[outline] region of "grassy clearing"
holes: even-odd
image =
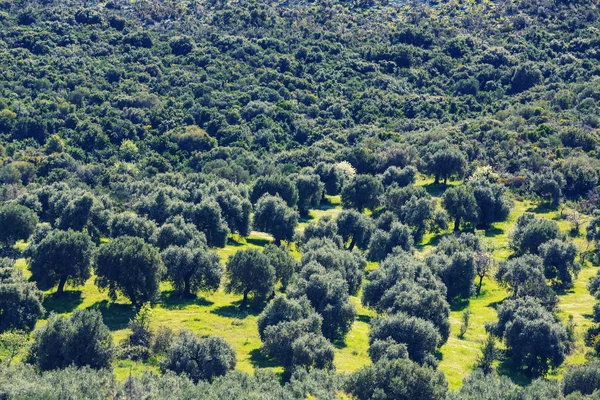
[[[496,306],[507,296],[507,291],[491,279],[485,279],[480,296],[473,298],[467,303],[453,305],[450,313],[451,333],[447,343],[440,348],[441,358],[439,369],[445,373],[451,389],[458,389],[462,383],[463,378],[467,376],[475,366],[479,355],[482,342],[486,337],[485,324],[497,320]],[[463,339],[458,338],[461,322],[462,313],[467,307],[472,311],[469,327]]]

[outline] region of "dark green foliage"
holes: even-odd
[[[476,261],[477,253],[481,251],[479,238],[471,234],[462,234],[458,236],[447,237],[442,240],[434,252],[426,258],[427,263],[431,268],[440,278],[447,288],[447,298],[451,300],[458,296],[467,299],[475,292],[474,281],[476,274]]]
[[[279,296],[269,303],[258,319],[258,328],[263,344],[261,350],[266,354],[277,359],[286,369],[288,374],[295,368],[304,368],[333,369],[333,347],[321,334],[321,325],[322,319],[311,306],[306,298],[291,299]]]
[[[348,294],[348,288],[346,282],[338,271],[328,271],[322,266],[314,262],[304,266],[300,277],[293,287],[289,292],[290,297],[295,298],[300,298],[304,296],[308,299],[311,305],[322,317],[322,332],[325,337],[331,340],[340,339],[344,338],[349,331],[356,316],[356,311],[354,307],[350,302]]]
[[[298,214],[286,205],[286,204],[280,197],[276,196],[265,195],[258,200],[255,209],[252,225],[257,230],[269,233],[274,237],[276,245],[280,245],[282,240],[291,241],[293,238],[295,228],[298,222]]]
[[[155,235],[156,229],[156,224],[149,220],[141,217],[134,213],[122,213],[114,216],[111,221],[110,231],[113,238],[121,236],[132,236],[139,237],[148,242]]]
[[[194,47],[194,44],[190,38],[186,36],[179,36],[171,39],[169,43],[172,53],[176,55],[186,55],[192,51]]]
[[[225,375],[229,371],[233,370],[237,363],[236,355],[235,351],[231,345],[221,337],[211,336],[203,338],[199,338],[191,332],[186,330],[182,330],[169,348],[166,355],[161,361],[161,368],[163,372],[169,370],[179,374],[185,375],[196,383],[200,380],[211,381],[217,377]]]
[[[113,339],[109,330],[103,322],[100,312],[93,310],[77,310],[69,317],[63,317],[52,315],[47,323],[34,332],[34,340],[27,360],[43,371],[67,367],[73,365],[80,367],[88,366],[95,369],[109,368],[111,363],[114,351]]]
[[[353,208],[361,212],[366,208],[372,210],[378,206],[380,202],[379,197],[383,192],[383,186],[379,180],[375,177],[370,175],[356,175],[343,187],[341,195],[344,208]]]
[[[540,173],[534,175],[532,185],[535,193],[544,199],[550,199],[553,206],[558,206],[563,195],[563,190],[566,184],[563,176],[560,172],[548,169]]]
[[[372,234],[367,254],[367,258],[372,261],[380,261],[384,259],[396,249],[404,251],[410,251],[414,241],[413,242],[412,232],[408,226],[398,222],[393,222],[390,227],[390,231],[386,232],[380,229],[377,230]]]
[[[530,385],[523,387],[513,383],[509,377],[491,373],[486,375],[482,370],[477,369],[464,379],[461,388],[456,392],[450,394],[448,400],[478,400],[529,399],[533,400],[540,399],[562,399],[561,386],[559,381],[540,378],[533,381]]]
[[[579,392],[584,395],[589,395],[600,389],[600,366],[598,362],[591,362],[586,364],[572,368],[565,374],[563,384],[563,394],[568,395],[575,392]]]
[[[427,289],[416,282],[405,279],[398,282],[391,288],[385,292],[376,306],[377,310],[393,314],[400,312],[432,322],[438,330],[441,337],[441,343],[445,343],[450,335],[450,325],[449,321],[450,311],[450,307],[443,294],[440,290]]]
[[[518,218],[514,229],[510,235],[510,247],[518,254],[524,254],[528,252],[535,254],[539,254],[539,249],[542,244],[553,239],[561,238],[561,233],[557,223],[553,221],[543,218],[538,218],[533,214],[529,213],[525,213]]]
[[[425,289],[438,291],[445,296],[446,294],[446,288],[426,265],[421,261],[406,253],[391,254],[382,262],[378,268],[370,272],[368,276],[368,281],[363,290],[362,300],[363,304],[372,307],[377,307],[386,292],[398,284],[405,280],[408,282],[416,282]]]
[[[539,69],[534,65],[530,63],[526,63],[520,65],[515,68],[514,73],[511,79],[511,90],[516,93],[524,91],[528,89],[541,82],[542,78],[542,75]]]
[[[419,242],[426,232],[434,232],[440,229],[444,230],[447,229],[448,222],[447,214],[442,210],[437,209],[437,201],[428,194],[423,187],[410,186],[402,188],[393,186],[388,189],[383,197],[383,202],[387,209],[401,221],[406,224],[413,230],[415,241]],[[390,230],[388,228],[380,226],[381,229]],[[380,217],[381,218],[385,217],[385,213]]]
[[[550,306],[556,302],[556,297],[552,290],[547,286],[544,274],[544,267],[543,260],[538,256],[528,254],[507,261],[501,262],[496,272],[496,279],[503,285],[510,287],[513,298],[526,297],[528,296],[537,298]]]
[[[577,254],[577,248],[573,242],[557,239],[553,239],[543,244],[539,247],[540,253],[543,260],[544,270],[544,274],[546,278],[556,280],[562,288],[571,286],[573,279],[573,275],[576,277],[581,267],[579,263],[574,261]]]
[[[346,390],[360,400],[388,399],[403,400],[421,399],[426,400],[438,400],[445,399],[448,390],[446,380],[442,372],[436,371],[429,367],[422,366],[409,360],[403,359],[388,360],[384,359],[379,362],[361,369],[350,376],[346,384]]]
[[[275,297],[265,308],[258,318],[258,331],[263,341],[266,328],[270,326],[274,326],[282,322],[292,322],[308,318],[311,316],[316,316],[316,313],[306,298],[302,297],[295,299],[289,298],[281,295]]]
[[[226,283],[225,290],[229,293],[243,294],[243,299],[239,307],[243,309],[246,307],[248,295],[251,293],[256,297],[265,297],[273,292],[276,275],[275,268],[271,265],[267,256],[255,249],[247,249],[238,251],[228,259],[226,266]]]
[[[260,176],[255,182],[250,195],[250,201],[255,204],[265,194],[270,194],[272,197],[277,195],[286,202],[289,207],[294,207],[298,202],[299,197],[298,190],[291,180],[281,175]]]
[[[230,232],[226,223],[223,218],[219,204],[213,200],[206,200],[192,207],[187,211],[189,218],[194,224],[200,232],[204,233],[208,245],[212,247],[224,247]]]
[[[164,250],[173,245],[196,250],[229,242],[233,246],[249,233],[252,207],[264,193],[281,196],[291,210],[298,206],[304,216],[319,200],[336,206],[338,198],[317,198],[315,174],[329,195],[337,195],[352,180],[369,180],[368,190],[344,192],[344,203],[354,209],[370,208],[377,225],[381,259],[388,253],[388,236],[394,222],[407,226],[421,249],[438,257],[429,267],[397,249],[387,256],[399,268],[383,271],[368,286],[375,303],[385,296],[385,308],[417,312],[441,330],[443,312],[429,315],[408,296],[424,296],[443,310],[439,297],[468,292],[471,254],[475,253],[475,270],[483,250],[465,249],[458,245],[440,252],[431,249],[440,238],[432,234],[447,230],[449,216],[439,207],[437,196],[447,188],[419,179],[419,187],[398,187],[414,181],[414,168],[435,178],[473,188],[478,218],[457,221],[460,229],[485,228],[488,241],[496,241],[502,233],[489,227],[506,214],[502,185],[519,199],[543,198],[557,205],[566,198],[582,218],[600,205],[598,149],[600,83],[597,56],[599,10],[591,0],[498,2],[397,2],[366,0],[351,2],[147,2],[25,2],[0,0],[2,78],[0,84],[0,205],[22,204],[53,228],[87,233],[98,244],[113,236],[136,235]],[[296,382],[282,389],[274,376],[233,374],[196,386],[174,375],[133,377],[121,384],[90,372],[20,376],[22,393],[1,370],[0,397],[81,398],[270,398],[332,398],[341,393],[329,374],[301,372],[298,368]],[[344,249],[359,231],[345,229],[325,219],[305,229],[297,249],[302,254],[325,246],[317,261],[330,273],[339,272],[352,294],[359,294],[365,262]],[[577,267],[560,254],[549,257],[544,273],[560,286]],[[162,227],[152,237],[132,221],[122,221],[112,234],[110,217],[131,212]],[[549,389],[518,389],[512,385],[495,397],[561,397]],[[514,248],[517,257],[528,252],[541,254],[538,231]],[[408,396],[371,386],[370,398]],[[590,246],[581,256],[596,263],[597,239],[590,237]],[[276,280],[288,281],[287,261],[275,268]],[[351,252],[364,252],[372,238],[365,234]],[[44,227],[29,242],[38,244],[47,232]],[[296,177],[312,176],[298,192]],[[293,241],[291,228],[275,240]],[[503,386],[485,378],[480,385],[494,388]],[[386,193],[376,194],[379,179],[385,183]],[[2,250],[12,258],[21,246]],[[78,389],[85,380],[91,381],[88,392]],[[394,381],[397,387],[411,381],[411,377]],[[284,380],[289,378],[291,360],[285,367]],[[268,219],[261,230],[277,225]],[[442,276],[449,290],[437,281]],[[260,367],[264,361],[251,356]]]
[[[485,228],[489,227],[492,223],[506,220],[509,215],[512,204],[506,194],[506,190],[504,186],[500,184],[488,184],[480,183],[474,185],[473,193],[477,204],[478,225]]]
[[[184,247],[188,246],[193,247],[206,245],[206,238],[204,234],[198,231],[194,224],[186,223],[182,217],[175,217],[157,229],[153,241],[159,249],[163,250],[170,246]]]
[[[456,176],[460,178],[464,174],[466,166],[466,157],[457,147],[444,142],[440,142],[438,143],[434,143],[427,147],[425,150],[427,154],[425,158],[427,172],[434,176],[436,184],[439,183],[439,179],[443,178],[445,186],[449,177]]]
[[[269,259],[269,263],[273,266],[277,280],[281,283],[282,289],[285,290],[290,282],[295,272],[298,268],[298,262],[292,255],[290,250],[283,246],[277,246],[273,244],[269,244],[264,247],[263,254]]]
[[[206,291],[214,291],[219,288],[223,271],[218,254],[205,248],[197,248],[193,250],[183,247],[177,247],[171,246],[161,253],[162,259],[167,269],[167,278],[172,282],[175,289],[185,296],[195,295],[199,290]]]
[[[324,189],[326,194],[333,195],[338,195],[342,188],[345,178],[345,174],[338,168],[333,164],[319,163],[315,169],[315,173],[319,175],[320,179],[324,184]]]
[[[369,347],[369,356],[374,363],[376,363],[380,360],[385,359],[391,360],[398,359],[408,359],[408,354],[407,349],[405,344],[396,342],[391,338],[387,337],[389,338],[382,340],[379,339],[374,341]]]
[[[477,368],[481,369],[484,374],[490,374],[493,370],[493,364],[496,359],[498,355],[498,350],[496,346],[496,339],[492,334],[488,334],[485,340],[481,346],[481,353],[478,358],[477,363]]]
[[[87,233],[83,232],[52,230],[38,243],[33,243],[28,251],[30,255],[29,266],[33,279],[43,289],[48,289],[58,285],[57,293],[62,294],[66,283],[75,286],[82,286],[90,277],[95,247]]]
[[[461,222],[476,224],[480,219],[477,200],[475,193],[472,187],[465,185],[460,185],[462,186],[450,188],[446,191],[443,197],[443,204],[450,216],[455,220],[454,225],[454,231],[459,231],[460,229]]]
[[[335,220],[328,216],[324,216],[317,221],[306,225],[301,235],[299,236],[304,244],[310,243],[312,239],[320,239],[334,242],[337,247],[341,248],[343,244],[342,241],[342,237],[338,233],[338,227]]]
[[[215,199],[219,205],[223,216],[231,232],[236,232],[243,236],[247,236],[250,232],[250,216],[252,205],[249,200],[236,195],[231,191],[220,191],[215,197]]]
[[[321,319],[319,315],[315,313],[305,318],[297,320],[285,321],[266,327],[262,336],[263,343],[262,350],[268,355],[275,358],[286,368],[293,368],[293,357],[292,346],[295,341],[304,335],[310,333],[321,335]]]
[[[38,217],[32,210],[24,206],[14,203],[10,203],[0,207],[0,242],[6,247],[12,246],[17,240],[26,240],[33,232],[38,222]]]
[[[100,246],[96,259],[95,270],[97,276],[96,283],[100,288],[108,288],[109,297],[114,301],[118,292],[128,298],[134,306],[138,307],[147,302],[154,301],[159,292],[159,284],[166,271],[158,250],[138,237],[120,237]]]
[[[458,252],[445,259],[438,259],[434,268],[442,281],[447,286],[447,296],[450,300],[457,296],[464,298],[469,298],[474,292],[475,265],[474,254],[469,252]]]
[[[312,368],[331,370],[335,368],[333,363],[334,359],[334,346],[322,336],[314,333],[310,333],[300,337],[293,342],[292,347],[292,365],[296,368],[314,369]]]
[[[258,398],[303,400],[309,395],[325,400],[334,400],[341,389],[339,379],[332,373],[320,370],[306,371],[302,369],[296,370],[285,385],[281,384],[279,376],[269,371],[259,371],[254,375],[248,375],[239,371],[232,371],[221,377],[216,377],[212,382],[200,381],[196,384],[188,378],[169,371],[163,374],[146,373],[139,376],[135,374],[120,383],[109,370],[95,370],[88,368],[69,367],[63,370],[46,371],[40,374],[30,365],[14,365],[13,367],[0,369],[0,394],[9,398],[18,397],[40,398],[52,400],[87,398],[97,400],[114,397],[121,398],[134,397],[156,400],[168,398],[226,398],[253,399]]]
[[[372,231],[374,229],[372,220],[368,217],[354,210],[343,210],[337,217],[335,221],[337,226],[337,232],[343,239],[344,243],[348,243],[348,250],[352,251],[356,245],[361,249],[365,249],[368,245]]]
[[[586,239],[588,243],[593,242],[596,246],[595,257],[595,261],[596,263],[600,262],[600,246],[597,244],[600,243],[600,210],[594,210],[592,216],[591,220],[586,228]]]
[[[307,217],[309,212],[310,208],[315,208],[319,206],[323,193],[323,186],[318,175],[314,175],[302,174],[297,177],[295,181],[298,194],[298,207],[301,217]]]
[[[391,166],[386,170],[382,176],[382,182],[385,187],[391,186],[393,184],[403,187],[411,185],[416,181],[416,175],[417,171],[415,167],[409,166],[402,169],[394,166]]]
[[[37,289],[36,285],[26,280],[22,272],[12,265],[6,263],[0,264],[0,333],[12,330],[30,331],[34,328],[36,323],[44,314],[45,310],[42,305],[43,293]]]
[[[395,342],[405,344],[407,348],[408,354],[410,359],[421,364],[432,362],[432,358],[435,351],[440,342],[440,336],[436,328],[431,322],[399,312],[391,316],[388,316],[375,320],[372,325],[372,329],[369,334],[369,342],[370,344],[378,340],[383,340],[387,338],[392,338]]]
[[[495,329],[497,335],[504,338],[507,348],[507,354],[515,368],[519,369],[534,377],[545,375],[548,371],[557,368],[563,362],[570,348],[567,332],[561,324],[557,322],[552,314],[541,306],[532,297],[518,300],[509,300],[503,303],[498,309],[499,321]]]
[[[335,271],[339,273],[346,282],[348,291],[351,295],[357,295],[363,281],[364,271],[367,263],[363,256],[359,253],[346,251],[336,246],[334,242],[330,240],[323,240],[313,239],[306,244],[304,253],[302,257],[302,271],[307,266],[316,263],[321,265],[328,271]]]

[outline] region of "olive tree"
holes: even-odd
[[[234,369],[237,363],[236,354],[235,350],[225,339],[215,336],[211,336],[203,338],[198,337],[188,330],[182,330],[167,351],[165,356],[160,363],[161,370],[164,372],[168,370],[176,373],[185,375],[190,378],[193,382],[197,383],[201,380],[211,382],[217,377],[222,376]]]
[[[75,310],[70,317],[52,315],[47,323],[34,332],[32,345],[29,354],[28,361],[43,371],[68,367],[72,365],[79,367],[87,366],[94,369],[109,368],[113,357],[115,348],[110,330],[103,322],[101,312],[94,310]]]
[[[228,259],[226,266],[226,282],[225,289],[227,293],[243,294],[243,298],[239,308],[245,309],[247,304],[248,296],[251,293],[257,296],[265,297],[273,292],[276,275],[275,269],[271,264],[268,257],[255,249],[245,249],[237,252]]]
[[[255,207],[255,211],[253,219],[253,227],[258,230],[269,233],[274,237],[276,246],[280,246],[282,240],[290,241],[293,239],[295,228],[298,222],[298,214],[286,205],[286,204],[280,197],[265,195],[258,200]]]
[[[34,243],[29,251],[30,255],[29,266],[33,279],[43,289],[48,289],[58,284],[57,294],[62,295],[66,283],[77,286],[83,285],[91,275],[91,267],[95,250],[95,246],[87,233],[83,232],[52,230],[38,243]]]
[[[9,203],[0,207],[0,241],[5,247],[9,247],[19,240],[26,240],[33,232],[39,220],[35,212],[24,206],[14,203]]]
[[[100,246],[96,259],[96,283],[101,289],[108,288],[108,293],[111,300],[115,301],[119,292],[130,300],[134,306],[138,308],[144,303],[153,301],[159,293],[159,284],[166,271],[158,250],[140,238],[124,236],[113,240]]]
[[[184,296],[189,297],[194,296],[199,290],[206,291],[214,291],[219,288],[223,271],[219,255],[215,252],[204,248],[188,249],[190,248],[170,246],[161,253],[163,262],[166,267],[168,280],[172,282],[175,289]]]

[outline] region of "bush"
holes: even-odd
[[[163,372],[170,370],[178,374],[183,374],[187,376],[196,383],[202,380],[208,381],[212,381],[217,377],[222,376],[235,368],[237,362],[235,351],[231,345],[222,338],[213,336],[200,339],[190,331],[182,330],[177,338],[173,342],[169,348],[166,355],[161,361],[160,365]]]
[[[114,354],[114,347],[111,332],[103,322],[99,311],[91,310],[75,310],[70,317],[51,316],[47,323],[34,332],[33,343],[27,360],[43,371],[68,367],[72,365],[79,367],[88,366],[95,369],[109,368]]]

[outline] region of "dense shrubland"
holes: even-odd
[[[81,398],[191,397],[208,398],[334,398],[343,392],[362,399],[525,398],[581,398],[600,390],[600,372],[596,361],[564,371],[563,381],[545,381],[546,374],[557,372],[578,341],[573,322],[560,317],[559,296],[572,289],[582,268],[600,263],[599,58],[598,10],[592,1],[444,2],[404,5],[375,0],[232,4],[220,1],[108,2],[0,0],[0,257],[0,353],[8,366],[0,368],[0,397]],[[151,327],[151,305],[168,300],[184,307],[203,293],[220,291],[240,297],[232,312],[257,316],[260,356],[284,370],[280,376],[258,368],[254,377],[236,371],[236,349],[222,337],[169,326]],[[498,320],[488,325],[479,361],[458,392],[450,392],[440,365],[440,348],[453,339],[450,314],[482,294],[483,280],[497,282],[509,295],[496,306]],[[336,372],[335,357],[359,318],[367,322],[370,363],[347,375]],[[75,288],[94,284],[108,297],[102,308],[46,313],[47,302],[63,302]],[[125,339],[115,341],[107,324],[109,304],[133,308]],[[511,220],[506,253],[500,256],[488,244],[510,217],[516,201],[537,205]],[[121,360],[135,361],[153,370],[118,381],[110,370]],[[590,325],[583,341],[598,357],[600,326]],[[572,224],[568,233],[555,221],[535,214],[549,209]],[[600,300],[600,274],[588,283],[589,292]],[[340,207],[344,210],[316,219],[312,210]],[[458,341],[468,333],[470,310],[465,309]],[[496,372],[507,374],[533,383],[522,388]],[[600,306],[595,305],[592,320],[600,323]],[[219,249],[236,250],[222,261]],[[575,245],[585,235],[587,248]]]

